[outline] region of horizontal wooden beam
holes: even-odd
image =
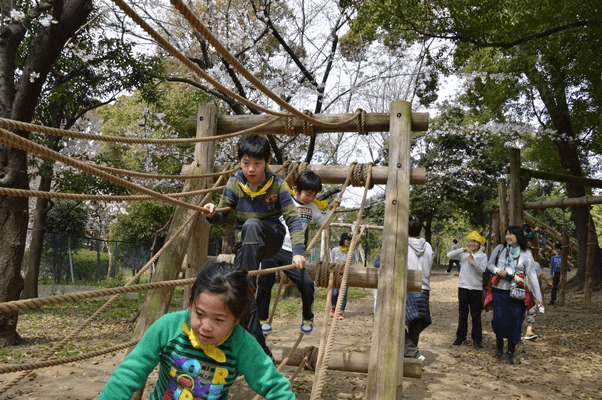
[[[320,176],[322,183],[327,184],[341,184],[345,182],[348,175],[350,166],[326,165],[321,165],[311,164],[308,168]],[[372,168],[372,182],[375,184],[387,184],[388,172],[389,168],[376,166]],[[426,170],[423,168],[412,168],[410,171],[410,184],[417,185],[422,185],[426,183]],[[269,166],[273,172],[280,170],[282,166],[277,164]],[[214,166],[214,172],[220,172],[224,170],[224,166]],[[282,176],[281,172],[278,176]]]
[[[377,288],[378,284],[379,268],[351,265],[348,276],[348,287],[373,288]],[[422,283],[422,271],[418,270],[407,270],[407,290],[411,292],[417,292],[421,291]],[[228,262],[233,262],[234,258],[234,254],[221,254],[217,257],[211,256],[209,258],[209,262],[219,262],[223,261]],[[313,276],[315,271],[316,263],[307,263],[306,266],[307,271]],[[335,283],[335,287],[340,286],[340,281]],[[381,268],[385,268],[384,264]]]
[[[252,128],[269,121],[276,117],[266,114],[257,115],[247,114],[242,115],[218,115],[218,122],[217,135],[221,135],[233,133]],[[320,114],[314,115],[314,119],[330,124],[344,123],[336,127],[325,127],[318,125],[313,126],[314,133],[337,132],[358,132],[358,118],[350,119],[354,114]],[[389,113],[366,113],[365,124],[365,132],[389,132]],[[412,123],[411,127],[412,131],[424,131],[428,130],[429,124],[429,114],[424,112],[412,112]],[[261,134],[284,134],[285,130],[286,118],[281,119],[257,132]],[[297,118],[292,118],[292,127],[298,135],[304,133],[304,120]],[[196,117],[191,117],[188,122],[186,128],[188,132],[196,132]]]
[[[382,264],[381,268],[367,267],[352,265],[349,270],[347,286],[350,287],[373,288],[376,289],[378,286],[379,269],[387,267]],[[422,271],[418,270],[407,270],[407,290],[411,292],[417,292],[421,291],[422,283]],[[309,263],[305,265],[309,273],[313,276],[315,267],[315,263]],[[339,287],[341,282],[335,282],[335,287]]]
[[[567,198],[547,200],[541,200],[533,202],[523,203],[523,210],[532,209],[560,208],[575,207],[598,204],[602,204],[602,196],[582,196],[584,197],[571,198]]]
[[[571,175],[539,171],[525,168],[520,168],[520,175],[530,178],[534,178],[548,180],[558,182],[572,183],[589,187],[594,187],[598,188],[602,187],[602,180],[588,178]]]
[[[328,368],[330,370],[349,372],[368,373],[368,367],[369,353],[351,352],[334,352],[329,359]],[[422,362],[416,359],[410,358],[404,358],[403,367],[403,377],[417,378],[421,378],[421,372]],[[270,346],[274,360],[278,365],[290,352],[291,348],[282,346]],[[287,361],[287,365],[294,366],[299,366],[303,359],[306,350],[297,348]],[[310,364],[310,368],[315,368],[315,365]]]

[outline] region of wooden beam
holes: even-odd
[[[594,187],[598,188],[602,187],[602,180],[596,179],[592,179],[578,176],[562,174],[533,170],[525,168],[520,168],[520,175],[525,176],[529,178],[534,178],[558,182],[562,182],[576,184],[585,186],[590,187]]]
[[[253,128],[274,119],[276,117],[266,114],[255,115],[249,114],[242,115],[222,115],[218,116],[218,135],[223,135]],[[325,127],[317,125],[312,126],[315,133],[338,132],[358,132],[358,118],[349,120],[354,114],[346,114],[317,114],[313,118],[326,123],[345,123],[337,127]],[[390,118],[389,113],[366,113],[365,124],[365,128],[367,132],[386,132],[390,131]],[[422,112],[411,112],[411,131],[424,131],[428,130],[429,122],[429,114]],[[258,133],[265,134],[284,134],[285,130],[286,118],[281,119],[264,128]],[[292,126],[297,134],[303,134],[304,130],[304,120],[297,118],[292,118]],[[194,132],[196,128],[196,120],[190,118],[186,128],[188,132]]]
[[[209,238],[209,231],[210,225],[205,223],[203,215],[199,214],[193,224],[193,228],[190,232],[190,239],[187,252],[186,263],[186,268],[184,274],[184,278],[191,278],[196,276],[207,263],[207,258]],[[217,126],[217,108],[214,106],[205,106],[199,106],[197,114],[197,130],[196,134],[197,138],[210,137],[215,135]],[[212,170],[215,161],[214,157],[215,147],[215,142],[200,142],[195,145],[195,161],[199,174],[205,174]],[[191,286],[184,287],[183,304],[183,309],[188,309]],[[205,178],[203,179],[198,179],[199,189],[206,189],[211,187],[213,179]]]
[[[344,183],[349,173],[349,166],[329,165],[316,165],[312,164],[308,168],[319,175],[323,184],[340,184]],[[386,184],[388,175],[389,167],[380,167],[376,166],[372,168],[372,182],[375,184]],[[410,168],[410,184],[415,185],[422,185],[426,183],[426,170],[423,168]],[[279,176],[284,177],[282,173],[277,173],[277,171],[283,166],[276,164],[269,166],[272,171],[275,171]],[[224,170],[224,166],[214,166],[214,172],[220,172]]]
[[[336,352],[330,357],[327,368],[331,370],[349,372],[368,373],[369,353],[351,352]],[[416,359],[410,358],[404,358],[403,369],[402,373],[403,377],[417,378],[421,378],[421,372],[422,362]],[[291,348],[283,346],[274,346],[269,348],[271,349],[274,360],[277,364],[282,362],[283,359],[289,355]],[[287,365],[294,366],[299,366],[303,360],[306,350],[297,348],[291,355],[287,362]],[[315,370],[315,361],[310,360],[308,366]]]
[[[561,208],[576,207],[589,205],[602,204],[602,196],[582,196],[584,197],[568,198],[557,199],[549,200],[543,200],[532,202],[527,203],[523,203],[523,210],[534,209]]]
[[[377,288],[379,278],[380,268],[366,267],[355,265],[351,265],[348,276],[348,287],[371,288]],[[422,271],[418,270],[407,270],[407,290],[411,292],[417,292],[421,290],[422,282]],[[221,254],[216,257],[209,257],[209,262],[218,262],[222,261],[229,262],[233,262],[234,256],[233,254]],[[315,271],[316,263],[306,263],[307,272],[313,277],[315,276]],[[340,287],[340,281],[335,280],[334,287]],[[322,287],[327,287],[325,286],[320,286],[318,281],[315,286]]]
[[[400,370],[403,370],[404,327],[407,268],[410,171],[410,137],[412,113],[410,103],[401,101],[393,101],[390,108],[389,169],[385,199],[384,231],[381,257],[380,278],[378,284],[378,298],[370,356],[366,395],[367,399],[391,400],[401,397],[401,387]]]

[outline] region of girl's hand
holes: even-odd
[[[501,269],[499,269],[496,271],[496,275],[500,277],[501,278],[505,278],[506,274],[505,270]]]
[[[515,278],[514,278],[518,285],[522,285],[524,283],[524,279],[517,275],[515,275]]]

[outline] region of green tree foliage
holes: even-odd
[[[59,200],[54,205],[48,214],[47,220],[48,232],[45,238],[45,257],[48,262],[45,269],[51,273],[56,283],[62,282],[63,279],[68,280],[70,275],[70,262],[69,257],[74,253],[78,251],[82,246],[81,238],[86,235],[86,227],[88,219],[88,212],[82,203],[66,200]]]
[[[355,40],[382,40],[395,47],[420,40],[436,39],[448,44],[450,53],[440,51],[432,56],[435,61],[467,74],[466,94],[460,99],[474,111],[474,119],[485,124],[497,124],[497,130],[504,132],[513,144],[525,131],[519,124],[537,124],[535,131],[538,138],[548,136],[558,155],[559,166],[566,173],[577,176],[590,176],[600,164],[591,164],[590,160],[600,158],[599,132],[602,122],[600,118],[602,99],[602,61],[597,53],[602,44],[602,4],[597,1],[559,1],[533,2],[509,1],[499,2],[466,0],[462,1],[440,0],[432,2],[417,2],[409,0],[376,0],[368,2],[352,2],[359,10],[350,35]],[[587,231],[590,215],[587,207],[578,207],[571,210],[581,254],[586,254]],[[569,197],[581,197],[589,192],[583,186],[570,182],[566,192]],[[577,282],[583,283],[586,257],[581,257]],[[596,279],[602,279],[602,268],[596,268]]]

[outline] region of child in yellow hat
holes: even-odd
[[[469,246],[450,251],[446,256],[451,259],[456,259],[460,261],[461,268],[458,277],[458,310],[459,314],[458,325],[454,346],[460,346],[466,341],[468,332],[468,316],[470,312],[472,323],[471,337],[475,348],[482,348],[482,327],[481,318],[482,296],[482,275],[487,266],[487,257],[482,248],[486,241],[477,231],[473,231],[468,234],[466,238]]]

